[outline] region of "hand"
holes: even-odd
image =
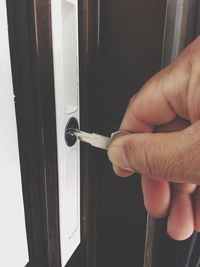
[[[135,172],[140,173],[142,177],[142,186],[144,197],[144,203],[147,210],[153,217],[160,218],[168,216],[167,232],[174,239],[179,240],[183,240],[191,236],[194,230],[200,231],[200,188],[196,185],[200,184],[200,38],[197,38],[191,45],[186,48],[174,62],[150,79],[136,95],[132,97],[129,104],[120,128],[134,133],[128,134],[115,139],[111,144],[108,153],[110,159],[113,163],[113,167],[117,175],[125,178]]]

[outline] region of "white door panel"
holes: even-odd
[[[79,125],[79,80],[78,27],[78,0],[52,0],[52,24],[53,46],[54,68],[55,93],[56,101],[57,144],[58,152],[59,195],[60,225],[61,254],[62,264],[64,267],[80,242],[80,149],[78,141],[71,147],[67,146],[65,140],[65,128],[71,118],[75,118]]]

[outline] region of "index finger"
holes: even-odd
[[[136,95],[132,97],[130,101],[127,109],[121,124],[120,129],[136,132],[152,132],[155,126],[167,123],[173,120],[176,116],[176,114],[167,98],[164,93],[163,86],[163,76],[166,75],[163,70],[148,81]]]

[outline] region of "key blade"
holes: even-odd
[[[92,136],[93,136],[92,141],[91,145],[92,144],[95,147],[101,148],[102,149],[107,150],[110,144],[111,140],[111,138],[108,138],[108,137],[93,133]]]
[[[68,133],[74,136],[75,136],[81,141],[88,143],[93,146],[102,149],[107,150],[111,140],[110,138],[97,134],[93,133],[89,133],[76,129],[68,129]]]
[[[77,129],[74,129],[73,134],[75,136],[81,141],[85,142],[90,143],[92,138],[92,134],[90,133],[85,132]]]

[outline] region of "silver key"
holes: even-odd
[[[115,132],[112,134],[110,138],[105,136],[94,133],[89,133],[82,131],[78,129],[71,128],[67,130],[67,134],[69,134],[76,137],[81,141],[88,143],[93,146],[101,149],[108,150],[108,148],[111,142],[116,136],[129,133],[130,132],[125,131],[121,131]]]

